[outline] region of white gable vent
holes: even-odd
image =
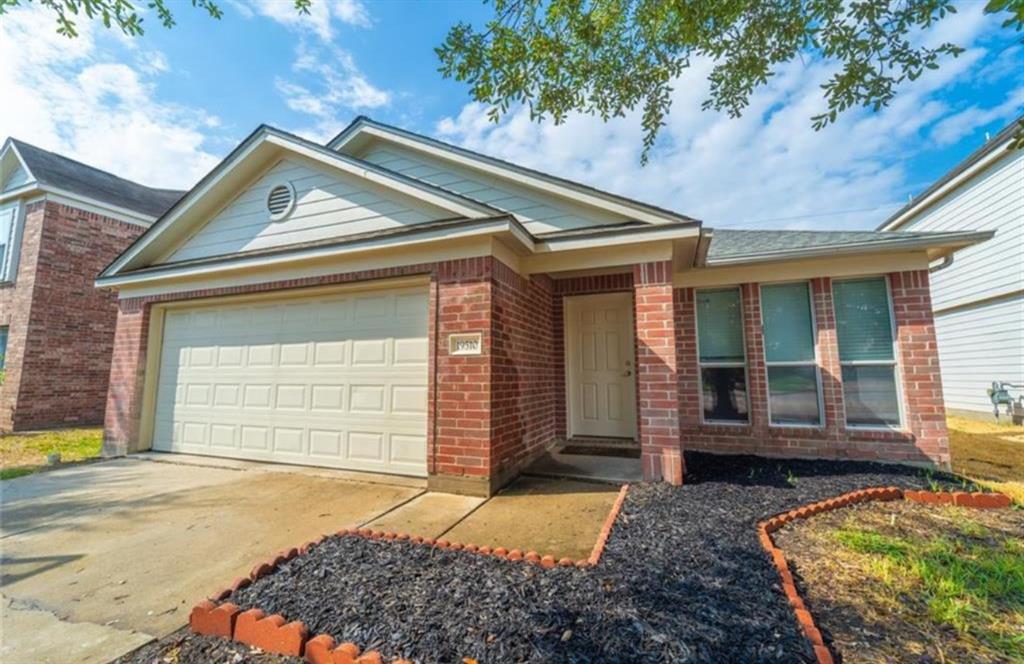
[[[266,204],[271,220],[280,220],[289,214],[295,206],[295,192],[293,186],[289,183],[284,183],[273,186],[267,196]]]

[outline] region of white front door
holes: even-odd
[[[610,293],[565,298],[566,334],[566,365],[568,398],[569,436],[636,437],[636,410],[632,300],[630,293]]]
[[[428,365],[427,294],[424,288],[400,288],[285,298],[170,309],[165,315],[157,395],[153,444],[155,450],[421,476],[426,476],[426,449]]]

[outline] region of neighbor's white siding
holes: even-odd
[[[992,382],[998,380],[1024,384],[1024,295],[1019,294],[1011,298],[952,311],[936,315],[936,327],[946,407],[974,411],[991,411],[992,407],[986,391]]]
[[[329,171],[305,162],[289,159],[278,163],[243,192],[167,257],[164,261],[177,261],[249,251],[323,240],[452,217],[452,213],[414,199],[390,192],[352,176]],[[283,182],[291,182],[296,194],[296,206],[289,215],[279,221],[272,221],[266,208],[266,198],[271,188]]]
[[[995,230],[997,235],[991,240],[956,253],[953,265],[934,273],[931,280],[946,406],[950,408],[979,411],[992,410],[986,392],[992,381],[1024,382],[1024,225],[1024,151],[1011,151],[931,205],[923,209],[908,223],[900,227],[901,231]]]
[[[359,157],[407,176],[416,178],[489,205],[503,211],[513,213],[532,234],[628,221],[627,217],[616,215],[600,209],[577,204],[530,188],[508,179],[503,179],[399,146],[388,144],[376,144]]]

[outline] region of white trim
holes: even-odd
[[[577,338],[575,320],[570,314],[583,300],[603,298],[607,299],[618,298],[625,298],[627,305],[624,310],[628,312],[629,322],[627,329],[629,347],[632,354],[629,364],[632,368],[632,381],[633,389],[632,398],[627,400],[632,411],[632,437],[634,441],[639,440],[639,414],[637,409],[638,379],[638,367],[634,366],[636,361],[635,314],[631,294],[623,291],[563,296],[563,365],[565,372],[565,415],[566,437],[571,438],[578,433],[574,430],[574,417],[575,413],[572,396],[575,392],[579,369],[574,351],[577,347],[570,341]],[[613,434],[590,434],[579,435],[618,437]]]
[[[3,258],[0,262],[0,285],[12,285],[16,283],[20,261],[20,253],[26,218],[27,206],[23,201],[17,199],[0,203],[0,207],[13,206],[13,216],[9,235],[5,240],[5,250]]]
[[[902,375],[902,366],[895,313],[890,279],[888,274],[875,274],[832,280],[831,294],[834,302],[834,288],[836,283],[880,278],[884,280],[889,313],[893,350],[893,361],[854,361],[844,362],[841,358],[841,349],[839,345],[838,324],[838,316],[836,313],[837,351],[839,358],[840,371],[839,382],[842,392],[844,408],[844,426],[848,429],[864,431],[907,432],[905,396]],[[845,400],[846,388],[842,375],[843,366],[892,366],[896,393],[899,422],[896,426],[888,425],[876,425],[850,424]]]
[[[49,186],[45,184],[39,188],[47,193],[46,199],[57,203],[71,206],[88,212],[92,212],[118,220],[147,228],[155,221],[156,217],[144,215],[116,206],[112,206],[103,202]]]
[[[929,207],[943,198],[949,193],[990,165],[1006,155],[1005,147],[1011,144],[1012,138],[995,147],[986,155],[937,189],[918,199],[892,219],[884,223],[878,230],[885,231],[893,231],[907,224],[925,208]]]
[[[468,156],[454,146],[445,149],[424,138],[415,136],[403,131],[379,126],[360,119],[348,133],[331,141],[326,147],[339,151],[357,136],[366,135],[387,141],[477,170],[514,181],[548,193],[600,208],[631,218],[653,224],[678,223],[686,217],[666,211],[661,213],[642,204],[631,204],[610,193],[594,191],[535,172],[482,155]]]
[[[727,426],[750,427],[752,423],[752,402],[749,387],[749,358],[747,352],[747,340],[745,328],[745,305],[742,286],[738,284],[700,288],[695,288],[693,292],[694,337],[696,342],[699,414],[701,424],[716,426]],[[701,358],[699,332],[699,319],[698,296],[701,291],[720,291],[723,290],[736,290],[739,296],[740,314],[740,324],[742,340],[743,362],[703,362]],[[707,420],[704,416],[703,380],[702,371],[703,367],[714,368],[743,368],[747,411],[745,421],[733,420]]]
[[[819,351],[819,334],[814,303],[813,283],[808,280],[789,280],[785,281],[758,283],[759,305],[761,318],[762,346],[764,350],[765,381],[767,402],[768,424],[770,428],[802,428],[816,430],[822,430],[826,428],[820,356]],[[791,284],[804,284],[807,288],[809,310],[812,335],[812,350],[814,357],[809,361],[776,361],[770,362],[767,358],[767,348],[765,326],[763,288]],[[818,418],[818,423],[814,424],[804,423],[773,423],[771,404],[770,367],[806,367],[811,365],[815,371],[815,379],[817,392]]]

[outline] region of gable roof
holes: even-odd
[[[954,250],[989,239],[994,235],[992,231],[920,232],[762,230],[705,229],[712,237],[706,256],[705,265],[710,266],[762,262],[784,259],[817,257],[853,253],[866,253],[874,251],[905,251],[925,249],[934,249],[937,255],[944,255]]]
[[[998,158],[1002,154],[996,154],[1010,149],[1011,141],[1017,128],[1024,125],[1024,114],[1006,125],[995,137],[988,140],[980,147],[971,153],[967,157],[879,225],[877,230],[893,230],[906,223],[913,212],[929,203],[931,198],[939,194],[940,190],[952,185],[954,181],[966,176],[976,167],[980,167],[993,158]]]
[[[340,150],[361,135],[368,134],[386,138],[468,164],[473,167],[506,177],[514,175],[519,182],[544,189],[554,190],[557,194],[596,206],[603,207],[647,223],[687,223],[699,225],[700,221],[686,215],[570,180],[467,149],[424,135],[383,123],[362,115],[357,117],[326,145],[333,150]]]
[[[502,211],[485,204],[414,178],[409,177],[363,160],[328,149],[323,146],[285,131],[262,124],[159,218],[156,222],[101,273],[101,277],[113,276],[126,268],[140,267],[131,263],[145,250],[167,236],[167,231],[180,219],[218,188],[231,173],[265,146],[298,154],[406,195],[413,195],[429,203],[447,210],[459,218],[479,218],[505,215]],[[228,185],[224,185],[228,190],[226,195],[230,196],[233,190]]]
[[[151,188],[58,154],[42,149],[12,137],[7,142],[18,154],[33,180],[39,184],[86,197],[152,217],[158,217],[173,205],[185,192],[180,190]]]

